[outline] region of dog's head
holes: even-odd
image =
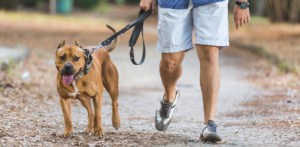
[[[85,54],[83,49],[76,40],[75,43],[75,45],[66,45],[64,39],[58,46],[56,52],[56,59],[55,61],[56,67],[58,71],[62,76],[62,80],[64,84],[68,85],[72,83],[72,82],[76,76],[78,74],[82,71],[85,65]]]

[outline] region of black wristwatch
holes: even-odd
[[[244,2],[236,1],[235,4],[239,6],[241,9],[245,9],[249,8],[250,3],[248,2]]]

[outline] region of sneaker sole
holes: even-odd
[[[205,137],[202,135],[200,137],[201,140],[207,142],[205,141],[210,141],[215,143],[220,142],[222,142],[222,140],[220,136],[218,134],[214,133],[211,133]]]

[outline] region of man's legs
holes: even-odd
[[[218,59],[219,57],[219,48],[214,46],[198,45],[197,46],[197,50],[200,63],[200,84],[202,92],[203,97],[204,113],[204,123],[207,124],[208,120],[214,120],[216,107],[217,100],[219,93],[220,78],[219,67]]]
[[[166,103],[173,102],[175,98],[176,92],[176,85],[177,81],[181,75],[182,71],[182,67],[181,64],[183,60],[185,53],[184,51],[180,51],[182,52],[170,53],[162,53],[162,58],[160,64],[160,74],[163,86],[164,86],[165,93],[164,100]]]

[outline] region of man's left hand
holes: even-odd
[[[245,9],[241,9],[240,7],[236,5],[234,9],[234,18],[236,26],[236,30],[237,29],[242,26],[248,23],[249,23],[250,19],[250,13],[249,8]]]

